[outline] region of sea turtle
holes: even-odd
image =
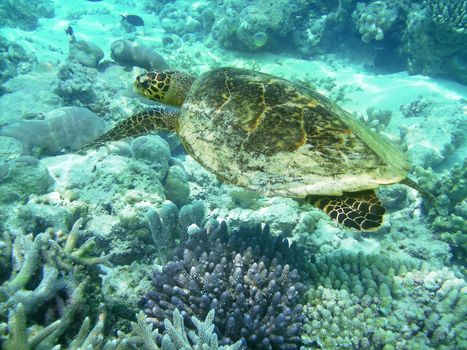
[[[219,68],[207,72],[196,78],[187,73],[176,71],[152,71],[139,75],[134,82],[135,91],[148,98],[173,107],[159,105],[120,122],[115,127],[86,147],[86,149],[109,141],[161,130],[177,131],[187,152],[204,167],[225,181],[267,195],[277,195],[304,199],[324,211],[334,220],[348,227],[364,231],[374,231],[381,226],[385,209],[375,194],[377,186],[402,182],[417,189],[417,184],[407,178],[409,164],[403,152],[383,137],[372,131],[330,100],[317,92],[275,76],[255,71],[235,68]]]

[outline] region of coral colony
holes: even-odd
[[[0,0],[0,350],[91,350],[187,350],[210,349],[215,350],[464,349],[467,343],[466,316],[467,210],[465,112],[467,73],[467,0],[350,0],[346,1],[300,0],[160,0],[15,1]],[[350,112],[359,123],[401,146],[408,159],[408,174],[429,196],[400,184],[379,187],[376,194],[387,211],[378,231],[362,233],[335,223],[307,199],[269,196],[227,183],[223,171],[207,171],[199,162],[202,153],[173,132],[165,131],[124,138],[82,151],[88,145],[131,115],[162,107],[133,91],[135,78],[149,71],[165,71],[160,90],[174,71],[185,72],[194,79],[225,66],[270,74],[318,92]],[[235,103],[245,108],[245,118],[274,102],[278,106],[303,111],[302,100],[290,100],[267,84],[248,81]],[[212,102],[199,95],[182,108],[222,115]],[[227,132],[203,126],[193,132],[208,141],[226,139]],[[248,94],[258,97],[258,106],[247,106]],[[218,96],[226,105],[232,102],[228,93]],[[319,135],[328,135],[330,125],[325,124]],[[262,122],[256,119],[246,126],[253,129]],[[290,172],[299,184],[302,172]],[[283,123],[279,131],[288,131],[291,123]],[[322,204],[326,212],[333,201]],[[232,88],[227,78],[223,87]]]

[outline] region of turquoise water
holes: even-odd
[[[466,219],[466,143],[467,57],[466,2],[445,0],[343,1],[222,0],[186,1],[100,1],[0,1],[0,349],[467,349]]]

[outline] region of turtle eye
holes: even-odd
[[[145,89],[149,89],[151,84],[149,80],[144,80],[146,81],[141,82],[141,86]]]

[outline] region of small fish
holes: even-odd
[[[67,29],[65,29],[65,33],[70,36],[73,36],[74,34],[73,28],[70,26],[69,25]]]
[[[127,21],[130,24],[134,26],[144,26],[144,22],[142,18],[136,15],[121,15],[123,20]]]
[[[93,2],[99,2],[103,0],[88,0],[86,1]]]

